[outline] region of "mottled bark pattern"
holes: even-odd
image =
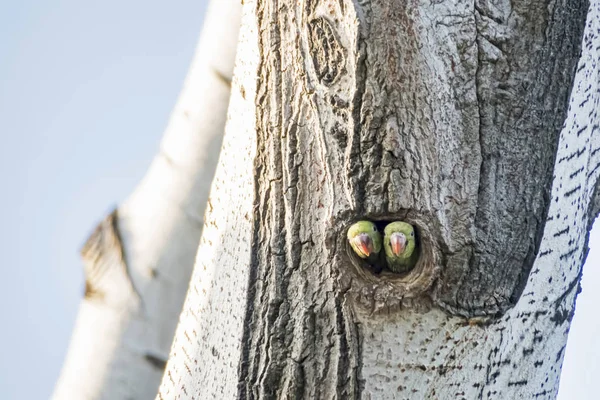
[[[331,220],[340,206],[348,209],[343,187],[337,193],[334,184],[341,181],[332,177],[332,167],[343,167],[344,148],[339,143],[346,140],[348,126],[353,124],[352,105],[354,60],[347,60],[345,54],[352,48],[353,26],[347,26],[342,33],[333,18],[342,11],[337,3],[322,5],[309,1],[298,7],[289,6],[283,2],[265,1],[258,5],[259,48],[262,53],[257,101],[258,148],[255,164],[255,213],[248,312],[243,342],[246,348],[242,361],[239,397],[244,398],[352,398],[358,395],[358,345],[356,331],[344,294],[336,287],[332,245],[338,232],[332,229]],[[322,120],[322,109],[330,109],[336,103],[336,115]],[[337,139],[328,134],[338,127]]]
[[[549,206],[553,164],[580,47],[587,3],[582,1],[453,2],[403,1],[263,0],[257,6],[260,60],[256,105],[257,155],[255,162],[255,212],[248,302],[238,394],[240,398],[330,398],[379,397],[372,387],[376,379],[364,377],[382,361],[369,358],[378,352],[369,345],[394,341],[394,329],[401,340],[422,340],[413,325],[392,323],[397,317],[432,326],[431,341],[439,341],[447,318],[455,328],[465,324],[461,316],[500,316],[519,300],[539,248]],[[403,219],[416,225],[423,251],[417,267],[405,276],[370,273],[346,251],[345,230],[353,221],[364,218],[379,221]],[[422,382],[426,386],[449,370],[443,367]],[[444,309],[422,314],[433,306],[431,300]],[[407,348],[396,342],[401,359]],[[488,327],[494,319],[476,320]],[[438,343],[447,346],[451,333]],[[495,382],[488,376],[482,386]],[[471,327],[463,335],[476,335]],[[420,357],[414,365],[426,365]]]
[[[556,398],[566,343],[587,250],[588,230],[599,210],[598,201],[600,166],[600,54],[600,1],[595,1],[590,9],[583,41],[583,49],[568,109],[568,116],[560,136],[555,164],[550,204],[540,248],[518,303],[499,319],[474,318],[470,320],[454,317],[435,309],[427,313],[402,312],[385,315],[358,314],[361,343],[361,380],[366,382],[361,397],[369,399],[546,399],[551,400]]]
[[[452,312],[467,316],[501,313],[515,303],[522,290],[538,248],[548,204],[553,164],[559,132],[565,117],[565,109],[579,51],[586,2],[555,2],[549,6],[546,1],[496,2],[456,2],[450,7],[444,3],[390,1],[367,1],[357,6],[360,23],[358,54],[362,57],[357,69],[356,117],[351,150],[361,161],[353,159],[354,169],[348,176],[356,206],[351,210],[359,216],[388,219],[404,210],[421,231],[430,231],[424,237],[437,253],[442,273],[433,294],[438,303]]]
[[[365,0],[246,0],[227,132],[192,280],[158,399],[297,399],[554,399],[586,250],[586,232],[599,207],[600,123],[600,0],[593,0],[567,116],[560,133],[586,9],[582,2],[498,1],[494,2]],[[348,252],[345,237],[347,226],[362,217],[378,221],[404,219],[416,224],[423,248],[418,265],[407,275],[371,272]]]
[[[475,4],[476,43],[478,66],[475,79],[479,109],[479,140],[482,162],[480,167],[475,222],[475,240],[469,254],[468,264],[449,262],[446,266],[437,294],[442,303],[454,307],[458,312],[485,313],[503,310],[516,302],[521,293],[539,247],[550,197],[552,171],[560,129],[566,117],[566,107],[580,51],[587,1],[501,1],[477,0]]]
[[[243,347],[241,342],[246,305],[254,194],[253,187],[254,176],[252,171],[256,150],[255,123],[256,72],[258,61],[254,6],[253,0],[245,0],[241,21],[241,25],[226,126],[223,142],[204,217],[204,224],[193,273],[178,324],[165,372],[156,400],[192,399],[233,399],[237,395],[240,356]],[[215,12],[227,9],[236,11],[237,2],[228,4],[220,0],[215,0],[211,4]],[[214,43],[212,36],[207,36],[207,43]],[[212,107],[208,106],[203,109],[209,113]],[[215,24],[221,24],[223,20],[215,19]],[[225,24],[226,29],[231,29],[230,24]],[[202,91],[195,93],[205,96]]]

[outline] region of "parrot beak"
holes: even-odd
[[[368,234],[363,233],[358,235],[353,239],[356,247],[365,257],[368,257],[373,251],[373,243],[371,239]]]
[[[393,233],[390,238],[390,242],[393,254],[396,256],[398,256],[404,252],[406,245],[406,237],[404,234],[400,233]]]

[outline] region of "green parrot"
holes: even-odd
[[[347,237],[354,252],[361,258],[367,261],[371,266],[380,267],[380,256],[382,244],[382,240],[381,235],[374,223],[369,221],[359,221],[352,225],[348,230]]]
[[[384,245],[385,255],[389,269],[394,272],[399,273],[404,273],[410,271],[416,264],[418,257],[418,252],[415,235],[415,231],[412,225],[408,223],[400,221],[396,221],[387,225],[384,229]]]

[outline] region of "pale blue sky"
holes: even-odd
[[[204,13],[205,1],[109,0],[100,2],[19,0],[0,2],[0,161],[0,221],[0,249],[2,256],[0,291],[0,400],[48,399],[59,372],[83,290],[83,276],[78,251],[97,221],[127,196],[143,175],[155,153],[191,60]]]
[[[0,391],[2,400],[48,399],[59,373],[83,290],[83,276],[78,251],[97,221],[128,195],[144,173],[155,152],[187,70],[201,26],[206,0],[146,1],[139,0],[92,2],[58,0],[51,2],[20,0],[0,3],[0,132],[3,144],[0,148],[0,182],[3,189],[0,198],[2,273],[0,285],[0,345]],[[600,377],[600,324],[596,305],[600,303],[600,271],[600,232],[595,232],[567,353],[561,400],[596,400],[595,385]]]

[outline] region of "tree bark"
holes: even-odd
[[[203,223],[203,215],[221,144],[226,117],[241,8],[238,1],[213,1],[208,9],[203,30],[194,60],[162,141],[161,148],[145,178],[128,199],[99,225],[81,251],[85,266],[86,287],[67,357],[54,394],[54,399],[147,399],[155,395],[162,375],[191,273]]]
[[[600,2],[587,1],[409,2],[395,0],[323,1],[246,0],[227,132],[192,280],[158,398],[263,398],[470,399],[555,398],[568,331],[587,248],[587,233],[598,210],[598,177],[600,173],[600,48],[597,44],[600,25]],[[422,249],[416,268],[404,275],[369,270],[347,250],[346,229],[355,221],[365,219],[382,222],[405,219],[416,227]]]

